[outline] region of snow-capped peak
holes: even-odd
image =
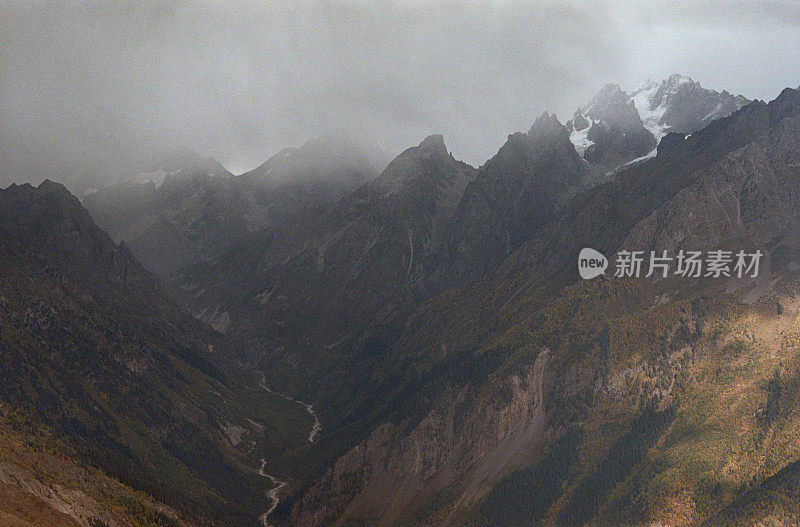
[[[606,84],[586,106],[579,108],[566,124],[576,150],[584,156],[614,150],[618,157],[632,159],[654,154],[653,148],[669,132],[680,132],[690,134],[704,127],[713,120],[726,117],[749,102],[745,97],[732,95],[726,91],[719,92],[705,88],[688,76],[673,74],[660,82],[649,79],[641,84],[628,96],[617,84]],[[589,132],[596,125],[596,131]],[[606,143],[600,146],[598,141]]]
[[[670,131],[691,133],[703,127],[713,120],[727,116],[749,102],[745,97],[732,95],[726,91],[720,92],[703,88],[700,84],[689,77],[678,74],[673,74],[659,83],[648,80],[631,93],[631,98],[645,127],[659,140]]]

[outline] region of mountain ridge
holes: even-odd
[[[101,226],[119,240],[125,240],[139,259],[150,269],[165,277],[185,267],[221,255],[233,240],[260,229],[276,225],[305,210],[336,201],[376,175],[376,167],[380,160],[354,143],[329,137],[323,137],[306,143],[299,148],[283,150],[252,171],[236,177],[225,170],[222,174],[215,167],[219,164],[195,154],[172,156],[170,168],[179,168],[175,173],[167,173],[158,183],[153,179],[123,182],[99,190],[85,197],[84,202]],[[157,167],[167,162],[157,161]]]
[[[686,135],[692,134],[717,119],[725,117],[752,101],[740,95],[734,96],[726,91],[719,92],[705,88],[690,78],[679,74],[673,74],[660,82],[648,80],[642,83],[629,94],[623,91],[618,84],[606,84],[587,105],[576,110],[572,118],[566,123],[572,141],[581,155],[591,162],[603,163],[611,169],[634,159],[655,154],[654,149],[665,135],[676,132]]]

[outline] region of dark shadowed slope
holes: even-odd
[[[264,483],[255,471],[259,457],[272,457],[284,447],[303,443],[311,420],[303,409],[258,391],[256,375],[251,379],[235,366],[219,336],[184,312],[167,296],[155,276],[144,270],[123,245],[117,245],[95,225],[88,213],[63,186],[46,181],[37,188],[29,185],[12,186],[0,192],[0,389],[0,401],[33,430],[41,430],[53,449],[174,507],[189,523],[241,525],[255,519],[263,510]],[[12,458],[8,461],[23,469],[26,461]]]

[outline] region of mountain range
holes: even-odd
[[[280,153],[249,173],[234,177],[198,154],[173,155],[155,163],[165,180],[121,182],[85,196],[83,205],[58,183],[15,186],[0,191],[0,334],[3,356],[0,419],[0,519],[36,525],[395,525],[740,525],[789,523],[796,520],[800,469],[798,391],[800,286],[800,91],[787,88],[769,104],[707,89],[675,74],[627,93],[609,84],[564,124],[546,112],[525,132],[512,133],[497,153],[478,168],[454,159],[441,135],[431,135],[385,164],[377,151],[326,137]],[[611,258],[620,251],[762,251],[759,276],[630,278],[606,275],[583,281],[575,271],[579,251],[589,246]]]

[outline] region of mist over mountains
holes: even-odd
[[[705,87],[769,101],[784,87],[798,85],[800,52],[792,45],[799,21],[797,5],[789,1],[769,2],[767,7],[747,2],[605,2],[579,5],[558,1],[444,5],[400,2],[341,5],[278,3],[238,6],[204,6],[158,0],[141,5],[123,2],[115,7],[91,2],[80,9],[54,2],[6,2],[2,7],[3,86],[0,109],[0,184],[38,182],[46,177],[63,182],[79,194],[98,185],[95,178],[115,168],[185,147],[217,159],[234,174],[251,170],[282,148],[298,146],[327,133],[369,138],[394,155],[432,133],[444,133],[455,156],[477,167],[497,151],[510,131],[527,129],[542,111],[555,112],[563,122],[594,96],[600,86],[613,81],[630,94],[647,76],[657,81],[677,71],[698,80]]]
[[[796,525],[800,520],[800,172],[800,48],[794,46],[800,15],[795,3],[400,3],[175,4],[157,1],[144,4],[5,4],[0,7],[0,190],[0,525],[92,527],[555,526],[693,526]]]
[[[676,74],[660,83],[647,82],[630,96],[613,83],[602,88],[589,104],[575,111],[572,119],[562,124],[554,114],[541,114],[527,134],[512,134],[499,152],[481,167],[482,176],[470,186],[471,178],[446,184],[453,187],[449,196],[438,198],[451,204],[440,213],[445,219],[456,213],[458,227],[443,224],[434,227],[435,245],[450,243],[446,253],[426,255],[428,264],[463,278],[473,276],[500,255],[507,253],[571,196],[605,179],[612,170],[635,160],[655,155],[657,142],[668,132],[692,133],[714,118],[725,117],[749,101],[741,97],[705,89],[690,79]],[[118,240],[124,240],[146,266],[165,277],[191,264],[221,256],[235,238],[281,223],[306,211],[335,202],[376,177],[389,160],[386,152],[368,143],[327,135],[293,148],[284,149],[254,169],[237,177],[229,173],[215,160],[190,151],[173,152],[141,164],[140,168],[105,177],[112,182],[89,192],[84,201],[98,223]],[[490,203],[496,208],[492,222],[483,217],[479,226],[471,217]],[[439,150],[449,151],[440,138]]]

